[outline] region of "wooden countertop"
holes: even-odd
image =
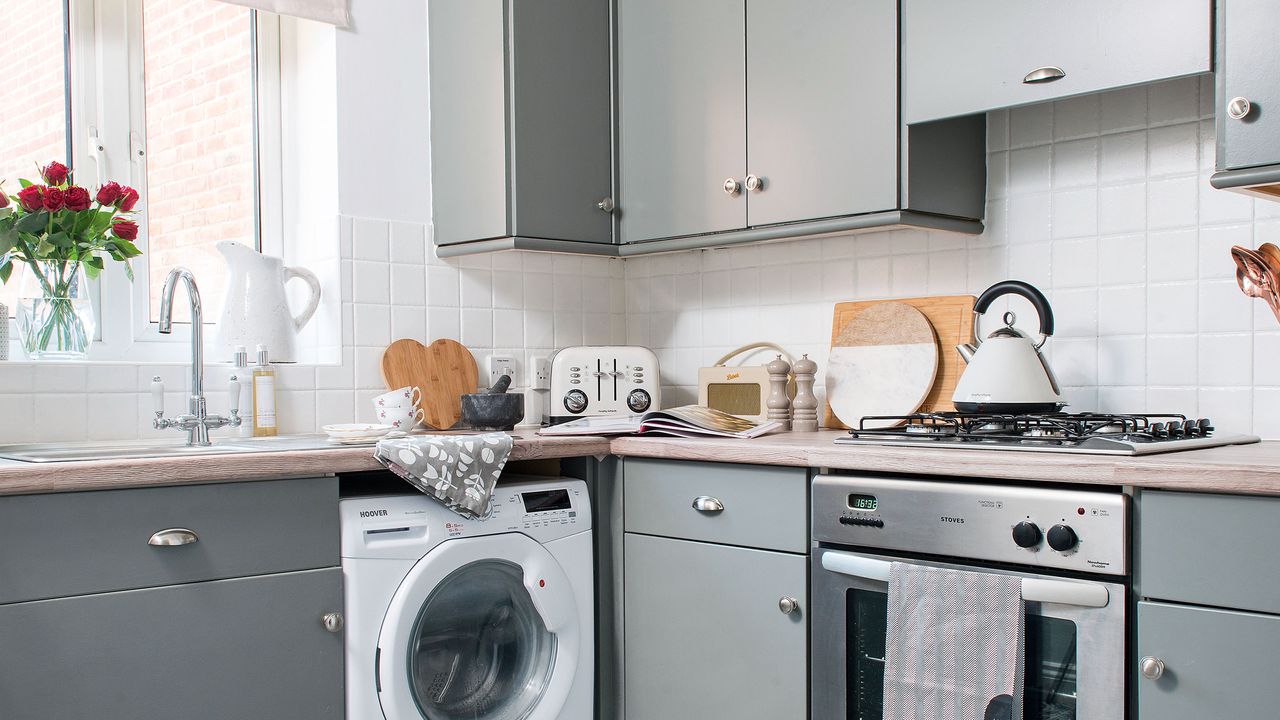
[[[78,462],[35,463],[0,461],[0,495],[76,491],[176,484],[258,480],[338,474],[382,469],[381,465],[373,458],[373,446],[334,446],[324,448],[216,455],[109,460]],[[535,431],[514,431],[515,442],[509,461],[607,455],[610,451],[609,439],[601,437],[538,437]]]
[[[832,441],[844,431],[824,430],[811,433],[781,433],[750,440],[643,437],[541,437],[533,431],[517,431],[511,460],[614,455],[622,456],[826,468],[837,470],[1158,488],[1175,490],[1280,496],[1280,442],[1267,442],[1140,457],[866,446],[836,446]],[[313,449],[171,458],[157,458],[51,463],[0,462],[0,495],[89,490],[155,485],[239,481],[345,473],[380,469],[369,446],[335,447]]]

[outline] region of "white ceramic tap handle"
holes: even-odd
[[[238,416],[241,391],[241,384],[237,375],[231,375],[229,385],[229,405],[230,413],[232,417]]]
[[[163,417],[164,411],[164,384],[160,376],[154,376],[151,385],[151,392],[154,410],[157,417]]]

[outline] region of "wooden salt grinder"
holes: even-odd
[[[791,370],[790,364],[782,359],[781,353],[776,358],[765,366],[770,378],[771,391],[767,401],[767,419],[771,421],[780,421],[783,430],[791,430],[790,410],[791,402],[786,391],[788,375]]]
[[[796,362],[794,368],[797,392],[792,404],[792,431],[809,432],[818,430],[819,425],[817,414],[818,402],[813,390],[817,368],[817,364],[804,354],[801,360]]]

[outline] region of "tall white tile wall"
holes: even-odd
[[[574,344],[602,344],[625,341],[622,260],[514,252],[457,260],[440,260],[428,251],[424,225],[357,218],[340,218],[342,324],[341,364],[324,365],[279,365],[277,383],[281,433],[310,432],[327,423],[373,421],[370,399],[383,390],[379,367],[381,352],[392,339],[408,337],[425,341],[442,337],[458,339],[471,349],[481,363],[490,352],[514,353],[526,368],[530,357],[550,354],[554,348]],[[185,364],[73,364],[0,362],[0,443],[94,439],[179,438],[178,432],[152,430],[151,378],[159,374],[166,382],[168,414],[185,413],[189,371]],[[206,374],[210,412],[225,413],[230,366],[209,365]]]
[[[1280,241],[1280,204],[1211,189],[1207,181],[1214,165],[1213,88],[1209,78],[1195,78],[989,114],[987,231],[979,237],[909,230],[628,259],[625,268],[628,341],[652,346],[661,357],[666,404],[694,401],[697,366],[710,364],[729,349],[755,340],[772,340],[825,364],[834,301],[981,291],[1002,278],[1022,278],[1041,287],[1052,300],[1058,331],[1046,348],[1074,410],[1174,412],[1212,417],[1220,428],[1280,438],[1280,325],[1262,303],[1245,298],[1236,286],[1228,247]],[[1017,307],[1021,325],[1033,323],[1029,307]]]

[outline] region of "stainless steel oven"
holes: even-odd
[[[815,480],[812,499],[813,533],[811,612],[811,703],[813,720],[882,720],[888,579],[893,561],[1022,577],[1025,614],[1024,720],[1119,720],[1125,716],[1125,624],[1127,597],[1127,500],[1121,493],[1005,486],[960,482],[938,482],[827,474]]]

